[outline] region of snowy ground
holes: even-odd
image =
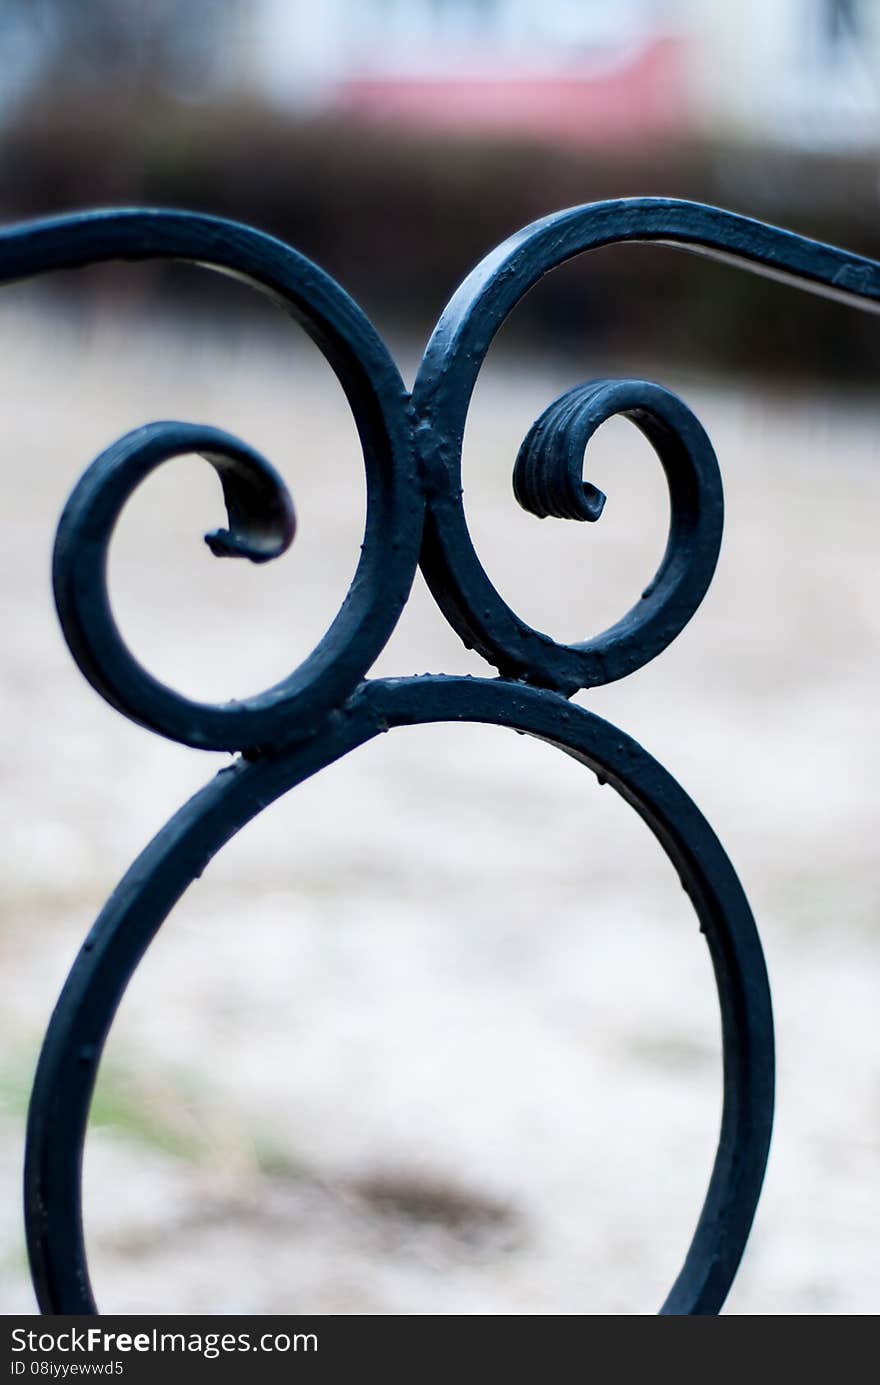
[[[499,729],[402,730],[361,750],[271,808],[224,851],[172,916],[133,983],[109,1042],[86,1158],[86,1227],[97,1297],[106,1311],[549,1314],[653,1312],[676,1274],[706,1187],[720,1107],[719,1030],[708,956],[673,871],[635,814],[565,756]],[[877,904],[880,445],[876,409],[857,399],[674,381],[705,423],[723,464],[729,513],[717,581],[690,627],[664,655],[628,681],[579,699],[636,736],[686,787],[715,827],[740,873],[760,926],[774,991],[779,1055],[778,1117],[764,1199],[728,1311],[743,1314],[875,1312],[880,1304],[880,931]],[[213,561],[199,536],[224,518],[215,477],[195,459],[174,464],[144,487],[121,522],[111,575],[121,627],[147,665],[191,694],[227,698],[273,682],[308,653],[335,613],[355,565],[363,517],[363,486],[354,429],[329,370],[295,334],[67,323],[14,293],[0,318],[6,477],[0,569],[3,608],[4,818],[0,954],[6,984],[0,1031],[0,1312],[30,1309],[19,1196],[24,1106],[42,1031],[64,975],[95,912],[142,844],[225,759],[173,746],[121,719],[88,688],[67,657],[51,606],[47,565],[56,516],[78,472],[113,437],[153,417],[209,421],[238,433],[280,465],[297,501],[301,530],[289,555],[264,569]],[[626,422],[610,424],[592,445],[587,473],[611,498],[598,526],[534,520],[513,503],[508,476],[521,437],[548,401],[578,377],[544,360],[495,359],[480,381],[466,443],[465,488],[476,547],[504,596],[531,622],[563,638],[584,638],[617,617],[643,588],[666,541],[663,481],[647,445]],[[411,607],[377,666],[382,673],[482,671],[437,615],[419,580]]]

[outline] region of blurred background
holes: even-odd
[[[86,1155],[86,1230],[98,1303],[108,1312],[562,1314],[654,1312],[679,1268],[709,1178],[720,1106],[719,1030],[709,959],[674,873],[638,819],[571,761],[496,728],[403,730],[350,756],[270,809],[228,846],[172,915],[132,984],[107,1047]],[[582,639],[615,620],[643,588],[662,555],[669,512],[657,459],[628,423],[612,420],[591,443],[585,474],[610,495],[599,526],[535,520],[514,505],[509,476],[522,437],[555,394],[593,375],[640,374],[680,391],[713,437],[727,487],[727,532],[716,582],[690,627],[659,659],[624,682],[577,699],[624,727],[679,778],[718,831],[750,895],[767,954],[778,1024],[780,1106],[765,1195],[728,1312],[874,1313],[880,1300],[880,1072],[876,858],[880,644],[876,528],[880,465],[874,378],[880,334],[876,318],[661,246],[604,249],[555,271],[514,313],[488,356],[469,417],[463,470],[469,523],[483,563],[514,610],[557,638]],[[6,222],[99,205],[169,205],[214,212],[270,230],[316,259],[363,304],[411,378],[436,316],[470,266],[520,225],[567,204],[649,193],[707,200],[880,258],[880,8],[868,0],[712,0],[325,0],[0,0],[0,213]],[[87,927],[133,856],[225,758],[172,746],[119,718],[84,683],[68,658],[50,606],[49,559],[56,518],[77,475],[112,438],[155,417],[209,422],[239,434],[278,464],[296,500],[301,525],[291,553],[265,569],[214,563],[199,536],[223,519],[219,489],[205,464],[186,458],[152,477],[122,516],[110,563],[114,604],[131,647],[154,671],[191,695],[224,699],[268,685],[308,655],[336,612],[355,568],[365,512],[361,462],[346,402],[327,365],[299,331],[239,283],[189,266],[108,266],[3,289],[0,322],[7,478],[0,563],[5,727],[0,947],[7,988],[0,1028],[0,1312],[32,1307],[19,1210],[23,1127],[33,1067],[51,1007]],[[376,672],[484,672],[439,618],[420,580]]]

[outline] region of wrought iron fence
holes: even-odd
[[[700,605],[714,574],[723,526],[722,483],[711,442],[688,406],[660,385],[636,379],[593,381],[566,391],[533,424],[517,456],[512,481],[518,504],[534,515],[596,522],[605,497],[583,478],[584,451],[593,432],[612,415],[629,418],[651,442],[665,473],[670,499],[669,541],[656,575],[635,606],[601,635],[566,645],[529,626],[503,601],[479,559],[468,531],[462,497],[461,448],[471,395],[489,346],[506,317],[541,276],[575,255],[616,242],[655,242],[690,250],[868,309],[880,308],[880,264],[719,209],[681,201],[651,198],[598,203],[556,213],[523,229],[489,254],[457,289],[430,339],[410,395],[380,335],[335,281],[294,249],[245,225],[178,211],[101,211],[14,227],[0,233],[0,278],[6,282],[109,260],[175,259],[233,273],[276,301],[317,343],[343,386],[357,426],[366,470],[367,512],[361,559],[341,610],[312,654],[283,681],[253,697],[222,705],[192,701],[158,681],[133,658],[114,620],[107,589],[107,547],[126,500],[155,468],[179,455],[198,453],[215,468],[223,489],[229,528],[205,535],[213,554],[263,563],[286,551],[297,528],[292,500],[275,468],[247,444],[215,428],[161,421],[129,433],[97,457],[75,486],[59,523],[52,566],[55,598],[64,635],[81,672],[113,707],[140,725],[192,747],[236,752],[236,759],[178,811],[133,864],[97,918],[70,972],[45,1036],[30,1103],[25,1168],[25,1221],[32,1274],[40,1309],[47,1313],[95,1313],[82,1227],[81,1167],[90,1103],[103,1045],[137,964],[175,903],[227,841],[267,805],[357,746],[399,725],[460,721],[491,723],[524,732],[569,755],[617,790],[652,830],[681,878],[709,947],[720,1003],[723,1052],[723,1111],[715,1161],[698,1224],[662,1314],[715,1314],[721,1309],[742,1256],[759,1198],[770,1144],[774,1095],[774,1046],[770,991],[758,932],[737,875],[708,823],[677,782],[626,733],[569,700],[574,692],[618,680],[650,661],[676,637]],[[398,621],[419,564],[438,605],[465,645],[479,651],[498,676],[366,677]]]

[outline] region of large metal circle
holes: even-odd
[[[50,1023],[38,1066],[29,1113],[25,1179],[26,1226],[33,1278],[43,1313],[88,1315],[97,1311],[89,1280],[82,1224],[81,1171],[89,1108],[101,1053],[117,1007],[145,950],[178,899],[224,844],[265,806],[346,753],[394,726],[459,721],[499,724],[544,740],[599,774],[635,808],[662,845],[689,895],[708,945],[718,989],[722,1027],[724,1100],[717,1154],[702,1211],[682,1268],[660,1312],[678,1315],[718,1313],[723,1303],[745,1247],[763,1181],[773,1117],[774,1053],[771,1002],[762,951],[751,911],[733,868],[711,828],[675,780],[631,738],[593,714],[545,692],[497,681],[437,676],[365,683],[341,714],[328,720],[320,736],[276,756],[235,763],[194,796],[150,843],[111,896],[76,959]]]

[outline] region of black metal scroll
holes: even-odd
[[[82,1228],[80,1164],[99,1059],[117,1007],[145,950],[178,899],[221,847],[265,806],[349,751],[395,725],[463,721],[491,723],[525,732],[570,755],[616,788],[658,838],[688,892],[710,951],[721,1006],[724,1100],[718,1147],[704,1206],[681,1270],[660,1312],[677,1315],[718,1313],[739,1265],[760,1193],[770,1143],[774,1092],[773,1026],[767,974],[754,920],[735,872],[708,824],[678,784],[628,735],[568,700],[573,692],[622,678],[666,648],[694,614],[712,579],[721,540],[723,509],[721,480],[711,443],[686,404],[658,385],[638,380],[604,380],[576,387],[551,404],[529,431],[514,465],[514,491],[519,504],[536,515],[596,521],[605,497],[582,478],[584,451],[593,431],[614,414],[627,417],[650,439],[665,472],[672,506],[668,544],[655,578],[637,605],[601,635],[563,645],[524,623],[495,590],[472,545],[462,501],[461,446],[471,394],[492,338],[513,308],[542,275],[576,254],[617,241],[653,241],[689,249],[865,307],[880,308],[880,264],[711,207],[659,198],[598,203],[561,212],[521,230],[478,265],[450,301],[428,345],[410,397],[382,340],[357,306],[333,280],[292,248],[247,227],[192,213],[132,210],[91,213],[12,228],[0,233],[0,281],[115,259],[177,258],[235,274],[274,298],[313,338],[337,374],[353,411],[367,471],[367,518],[361,559],[342,609],[313,653],[283,681],[255,696],[224,705],[194,702],[161,683],[133,659],[116,625],[107,593],[107,550],[116,521],[130,494],[153,469],[178,455],[199,453],[218,471],[230,526],[205,537],[213,553],[263,562],[282,554],[295,535],[294,505],[275,469],[246,444],[216,429],[164,421],[139,429],[108,448],[82,476],[66,505],[57,534],[52,573],[64,636],[82,673],[117,710],[145,727],[190,746],[241,753],[179,811],[136,860],[99,915],[74,964],[48,1027],[34,1083],[27,1132],[24,1215],[38,1305],[44,1313],[94,1314]],[[365,677],[398,621],[418,563],[451,626],[502,675],[483,679],[436,676],[383,680]]]

